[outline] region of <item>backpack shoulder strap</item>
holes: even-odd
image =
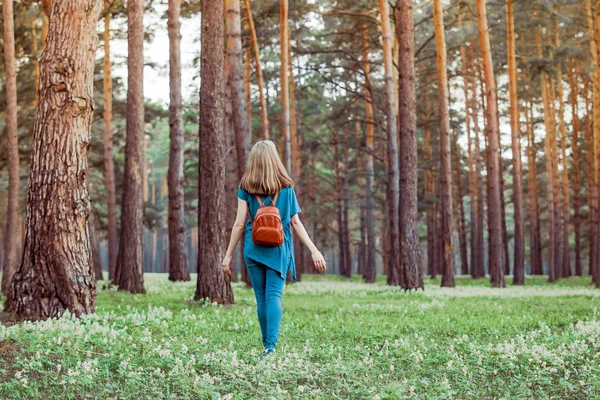
[[[261,199],[259,195],[255,195],[256,198],[260,205],[260,207],[264,207],[264,204]]]

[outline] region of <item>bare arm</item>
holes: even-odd
[[[228,275],[231,275],[230,265],[233,255],[234,251],[242,236],[245,230],[245,226],[247,218],[248,212],[248,206],[247,202],[243,200],[238,198],[238,202],[236,218],[232,230],[230,240],[222,265],[223,272]]]
[[[326,270],[327,265],[322,255],[310,238],[304,226],[300,220],[298,213],[292,217],[291,224],[294,231],[298,236],[302,243],[310,250],[314,265],[315,265],[316,269],[322,272]]]

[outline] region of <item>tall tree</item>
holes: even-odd
[[[461,274],[466,275],[469,273],[468,251],[467,249],[466,228],[464,205],[463,198],[464,198],[462,185],[461,172],[462,172],[458,142],[458,135],[454,134],[453,136],[452,147],[455,176],[455,183],[452,188],[454,217],[457,224],[460,248],[461,270]]]
[[[181,52],[180,45],[181,39],[180,26],[181,0],[169,0],[168,7],[168,29],[170,45],[170,102],[169,109],[170,143],[168,178],[168,198],[169,266],[169,281],[190,281],[186,237],[186,226],[184,202],[184,145],[183,122],[183,108],[181,90]]]
[[[292,174],[292,154],[290,124],[290,109],[289,102],[290,98],[289,91],[289,77],[288,73],[289,63],[289,53],[288,49],[289,43],[289,32],[288,15],[289,9],[288,4],[288,0],[280,0],[280,68],[281,88],[280,92],[281,98],[281,129],[283,145],[283,154],[284,164],[288,172]]]
[[[15,274],[5,304],[5,311],[16,314],[18,319],[40,320],[58,316],[67,310],[78,316],[95,311],[96,291],[87,222],[90,211],[90,202],[86,185],[88,165],[87,152],[91,135],[93,99],[94,58],[97,41],[96,26],[102,7],[101,0],[74,0],[53,2],[47,45],[41,59],[41,75],[39,101],[33,133],[33,143],[29,183],[26,237],[22,262]],[[62,157],[47,157],[48,154],[62,154]],[[65,59],[69,60],[69,67],[64,67]]]
[[[220,265],[224,251],[224,232],[225,212],[224,201],[225,169],[224,162],[225,150],[223,126],[224,110],[224,46],[225,28],[223,14],[224,0],[202,1],[201,49],[201,80],[199,130],[198,231],[202,239],[198,243],[198,272],[195,299],[225,304],[233,304],[234,298],[229,279],[222,271]]]
[[[262,135],[263,139],[269,139],[269,122],[267,112],[267,105],[264,88],[264,81],[262,69],[260,61],[260,55],[256,31],[251,9],[250,0],[244,0],[249,29],[252,41],[252,51],[254,56],[256,75],[257,73],[257,82],[259,89],[259,95],[261,107],[261,117]]]
[[[580,205],[581,185],[580,180],[579,157],[579,129],[580,125],[578,105],[579,98],[579,84],[577,75],[575,69],[575,61],[571,59],[569,65],[568,73],[570,86],[570,95],[572,123],[572,149],[573,179],[573,199],[574,221],[575,247],[575,275],[582,276],[581,251],[581,228]]]
[[[477,19],[480,45],[486,89],[487,104],[486,113],[486,127],[489,144],[488,149],[488,168],[491,173],[488,176],[488,192],[490,245],[489,254],[489,267],[491,284],[495,287],[505,287],[504,275],[502,267],[502,252],[501,212],[499,162],[498,154],[499,150],[499,131],[497,114],[496,88],[488,28],[486,4],[484,0],[476,0]]]
[[[595,0],[594,5],[594,30],[595,52],[593,56],[595,66],[594,83],[595,92],[593,106],[594,112],[593,116],[594,140],[594,162],[595,188],[595,221],[596,231],[595,246],[597,247],[600,242],[598,227],[600,223],[600,198],[598,186],[600,182],[600,90],[600,0]],[[595,263],[591,264],[592,274],[592,281],[598,288],[600,285],[600,252],[597,250]]]
[[[367,283],[371,283],[375,282],[376,276],[375,253],[374,214],[373,184],[374,178],[373,143],[374,138],[375,122],[373,107],[372,89],[370,78],[370,71],[369,48],[367,27],[363,23],[362,30],[363,70],[365,75],[364,94],[367,129],[366,143],[365,147],[366,157],[365,169],[366,175],[366,207],[365,214],[367,237],[367,247],[366,264],[363,273],[363,277]]]
[[[381,24],[383,55],[383,60],[385,75],[386,109],[387,119],[387,196],[386,200],[387,206],[387,212],[386,219],[389,225],[390,252],[387,266],[388,270],[387,279],[389,285],[402,285],[399,267],[400,260],[399,221],[399,206],[400,194],[399,181],[398,137],[396,115],[397,110],[393,76],[394,72],[392,49],[392,32],[390,26],[389,13],[390,13],[388,0],[379,0],[379,9],[381,16]]]
[[[18,235],[13,233],[17,231],[19,196],[19,157],[17,123],[17,93],[14,22],[13,0],[5,0],[3,4],[4,50],[4,59],[6,79],[6,126],[9,180],[8,189],[6,234],[4,242],[4,257],[1,289],[3,293],[7,294],[11,283],[12,277],[16,270],[17,256],[17,245]]]
[[[510,104],[510,119],[512,139],[513,171],[513,197],[514,219],[515,223],[514,230],[514,275],[513,284],[524,284],[524,245],[523,222],[523,200],[521,156],[519,116],[517,93],[517,79],[516,51],[513,0],[506,0],[507,28],[508,67]]]
[[[527,150],[528,158],[528,183],[529,205],[530,213],[529,217],[530,223],[530,275],[543,275],[542,252],[542,248],[540,228],[540,221],[539,202],[537,178],[537,151],[535,141],[532,104],[529,104],[525,112],[527,129],[528,146]]]
[[[143,47],[144,43],[144,28],[143,24],[144,0],[129,0],[127,4],[128,22],[128,57],[127,61],[128,69],[127,112],[125,158],[121,215],[121,230],[116,273],[116,279],[119,289],[135,293],[145,293],[143,282],[142,241],[143,214],[144,208],[143,195],[144,191],[143,186],[147,172],[142,170],[144,158],[144,144],[145,140],[144,123],[143,75],[144,59]]]
[[[103,39],[104,45],[103,80],[103,87],[104,105],[103,109],[104,127],[103,135],[104,149],[105,185],[106,190],[107,206],[109,269],[109,279],[114,281],[118,250],[118,237],[117,226],[115,172],[113,153],[113,138],[112,127],[113,99],[112,94],[113,88],[111,68],[110,32],[111,10],[111,4],[108,0],[104,0],[104,26]]]
[[[445,33],[444,28],[442,0],[434,0],[433,4],[434,12],[434,22],[436,49],[436,64],[438,84],[439,117],[440,121],[440,155],[441,159],[440,176],[440,193],[442,220],[442,225],[439,233],[442,238],[442,286],[449,287],[455,287],[452,251],[452,211],[453,207],[452,202],[451,145],[448,100],[448,90]]]
[[[417,222],[418,217],[417,196],[418,181],[417,166],[417,142],[415,70],[414,28],[412,0],[399,0],[396,9],[396,31],[400,49],[398,69],[399,69],[398,89],[399,97],[400,142],[400,185],[402,189],[400,193],[400,247],[401,251],[400,268],[402,287],[407,290],[423,288],[423,272],[421,260],[421,252]]]

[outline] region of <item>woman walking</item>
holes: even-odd
[[[275,351],[282,315],[281,297],[287,273],[290,269],[295,282],[296,278],[292,237],[292,228],[302,242],[310,250],[315,267],[320,272],[325,271],[326,263],[322,255],[310,239],[298,215],[301,211],[293,186],[294,185],[279,157],[275,144],[266,139],[255,144],[252,149],[238,191],[238,202],[237,213],[229,244],[222,266],[224,273],[231,275],[230,265],[235,248],[245,230],[244,245],[244,258],[257,302],[257,312],[262,335],[262,342],[265,349],[261,359]]]

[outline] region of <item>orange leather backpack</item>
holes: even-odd
[[[256,197],[260,205],[258,210],[254,219],[252,219],[252,216],[249,211],[252,222],[252,239],[255,244],[266,246],[279,246],[283,244],[284,240],[284,236],[282,222],[279,209],[275,206],[279,193],[277,193],[272,201],[272,205],[266,207],[258,195]]]

